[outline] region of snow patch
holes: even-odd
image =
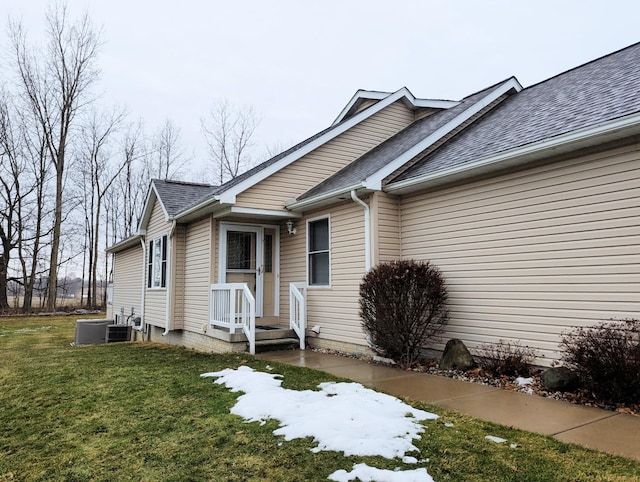
[[[320,383],[318,391],[307,390],[299,391],[281,388],[282,375],[255,371],[249,367],[242,366],[237,369],[229,369],[201,374],[205,377],[214,377],[216,384],[224,385],[233,392],[244,392],[230,411],[250,422],[264,423],[269,419],[278,420],[281,426],[272,433],[284,436],[287,441],[299,438],[312,437],[318,445],[310,450],[315,453],[324,450],[342,452],[347,456],[382,456],[389,459],[397,458],[406,463],[417,463],[417,458],[404,454],[418,450],[412,443],[426,428],[419,422],[438,419],[437,415],[407,405],[397,398],[366,388],[358,383]],[[411,481],[432,481],[425,468],[408,471],[382,471],[359,463],[351,472],[339,471],[332,474],[333,480],[354,480]]]
[[[331,474],[327,479],[338,482],[346,482],[358,480],[366,482],[434,482],[431,476],[427,473],[426,469],[422,468],[408,471],[395,471],[379,469],[363,464],[355,464],[351,473],[344,470],[339,470]]]
[[[517,377],[515,380],[519,387],[524,387],[528,385],[532,385],[534,383],[534,379],[533,378],[529,378]]]
[[[496,443],[503,443],[507,441],[506,439],[495,436],[489,435],[484,437],[486,439]]]

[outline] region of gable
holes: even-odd
[[[236,205],[249,208],[282,209],[287,201],[305,192],[318,183],[327,178],[410,124],[414,119],[414,113],[401,101],[396,101],[340,135],[251,187],[237,196]]]
[[[149,220],[146,226],[145,232],[147,241],[161,235],[167,234],[172,224],[166,219],[165,212],[159,200],[155,199],[150,205],[150,211]]]
[[[511,93],[520,91],[521,87],[515,78],[511,78],[467,97],[454,107],[417,120],[398,133],[352,162],[344,168],[300,196],[287,206],[291,209],[297,210],[334,201],[354,189],[381,190],[383,180],[390,174],[411,163],[418,155],[435,146],[501,102]]]

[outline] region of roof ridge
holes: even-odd
[[[565,75],[594,63],[601,61],[606,58],[614,56],[622,52],[639,46],[640,42],[635,43],[606,54],[573,67],[549,77],[527,87],[526,86],[526,91],[539,86],[557,78]]]
[[[184,180],[166,179],[152,178],[151,181],[155,183],[156,182],[160,182],[170,184],[174,184],[194,186],[211,187],[218,187],[220,186],[207,183],[200,183],[189,181]]]
[[[464,101],[472,97],[483,93],[486,91],[490,91],[503,84],[512,80],[520,84],[520,83],[516,77],[512,75],[504,80],[497,82],[487,87],[481,89],[473,93],[467,95],[462,98],[460,102]]]

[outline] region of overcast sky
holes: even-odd
[[[561,72],[639,41],[640,1],[544,1],[528,2],[472,0],[465,1],[341,0],[303,1],[111,0],[67,0],[73,18],[87,10],[94,24],[102,29],[104,44],[99,58],[103,103],[125,105],[132,119],[141,118],[150,132],[169,118],[180,128],[185,145],[195,152],[197,165],[205,161],[206,150],[199,123],[217,99],[227,99],[236,106],[253,106],[262,119],[256,134],[256,155],[263,155],[267,146],[289,146],[328,126],[358,89],[394,91],[406,85],[417,97],[455,100],[514,75],[526,87]],[[42,33],[49,0],[0,0],[0,12],[5,26],[9,17],[20,18],[34,36]]]

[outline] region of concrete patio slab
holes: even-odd
[[[392,379],[399,379],[411,377],[412,373],[403,371],[396,368],[389,367],[361,362],[359,364],[343,365],[339,366],[329,367],[323,370],[336,376],[347,378],[366,385],[372,385],[377,386],[377,382]]]
[[[595,408],[571,404],[566,402],[519,393],[502,389],[466,397],[441,401],[434,404],[484,420],[547,435],[552,435],[609,417],[610,412]]]
[[[555,436],[559,441],[578,444],[591,448],[634,459],[640,461],[640,417],[624,414],[614,413],[608,417],[590,424],[570,429]]]
[[[442,402],[454,399],[458,399],[499,390],[498,388],[481,385],[437,376],[421,373],[414,373],[405,377],[380,380],[370,384],[373,387],[398,396],[407,397],[416,400],[434,404],[438,402]]]
[[[264,360],[275,361],[291,365],[326,371],[328,368],[342,366],[358,365],[363,364],[361,360],[316,352],[309,350],[291,350],[289,351],[278,351],[259,353],[255,356]]]

